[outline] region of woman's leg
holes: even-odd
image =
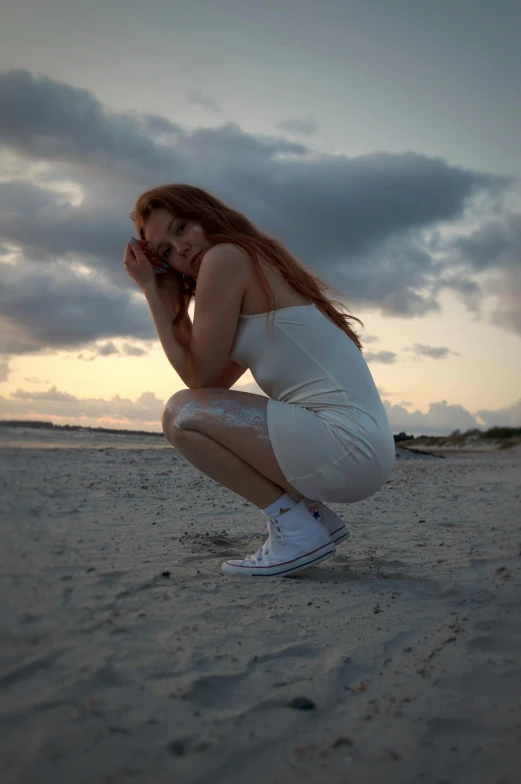
[[[167,403],[162,420],[165,437],[193,466],[263,510],[287,492],[299,501],[303,496],[287,482],[278,464],[269,439],[267,424],[267,397],[234,390],[211,389],[185,390],[175,393]]]
[[[223,389],[204,389],[199,390],[184,390],[176,394],[168,401],[163,417],[163,428],[167,438],[192,464],[211,478],[232,490],[264,511],[269,519],[267,525],[268,539],[256,553],[241,560],[229,560],[223,563],[222,571],[227,574],[286,576],[326,560],[334,554],[335,546],[326,530],[313,519],[305,504],[292,504],[290,498],[281,498],[288,492],[297,501],[303,496],[287,482],[279,466],[270,443],[267,425],[267,399],[258,395]]]

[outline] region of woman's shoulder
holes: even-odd
[[[233,276],[238,282],[247,280],[251,277],[252,265],[251,260],[245,250],[235,244],[229,243],[221,243],[210,248],[204,255],[200,270],[200,274],[210,274],[212,277],[216,275],[226,277]]]
[[[220,243],[213,246],[205,253],[204,260],[225,260],[229,259],[233,264],[233,261],[240,261],[244,262],[247,258],[249,261],[249,256],[245,250],[239,246],[232,243]]]
[[[229,280],[231,278],[237,286],[246,285],[251,277],[251,261],[247,253],[240,247],[231,243],[222,243],[213,246],[205,253],[200,267],[199,276],[208,280],[212,285],[221,279]]]

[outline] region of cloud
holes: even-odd
[[[100,356],[111,356],[115,355],[126,356],[145,356],[149,353],[147,350],[130,343],[125,343],[119,348],[111,341],[101,345],[89,345],[89,351],[80,353],[76,358],[83,361],[90,362],[95,361]]]
[[[88,90],[70,86],[44,76],[34,77],[27,71],[15,70],[0,73],[0,142],[30,159],[71,162],[87,169],[102,171],[109,176],[111,172],[129,175],[143,176],[143,170],[164,176],[165,166],[175,164],[176,154],[158,145],[152,137],[160,119],[160,129],[163,134],[167,128],[174,137],[180,129],[165,118],[157,118],[153,116],[112,112],[104,107]]]
[[[492,210],[492,217],[485,218],[481,224],[466,235],[457,238],[445,247],[445,243],[440,243],[440,250],[447,260],[451,259],[453,264],[479,276],[479,282],[466,278],[462,280],[451,279],[449,285],[458,290],[464,303],[472,310],[479,311],[479,304],[484,294],[494,298],[495,304],[492,316],[493,322],[509,330],[521,335],[521,212],[507,212],[496,216]]]
[[[97,354],[100,356],[108,356],[118,354],[125,356],[145,356],[148,352],[144,349],[130,343],[124,343],[120,350],[112,341],[110,341],[97,348]]]
[[[422,344],[414,344],[410,349],[404,349],[411,352],[418,359],[425,357],[432,359],[446,359],[450,354],[458,356],[459,353],[453,351],[447,347],[439,347],[429,346]]]
[[[456,261],[467,263],[475,270],[480,271],[491,269],[495,269],[499,266],[515,269],[519,266],[519,252],[521,248],[521,214],[507,214],[488,218],[467,235],[459,237],[449,243],[448,250]]]
[[[383,351],[377,352],[368,352],[364,353],[364,357],[367,363],[372,363],[376,362],[386,364],[393,364],[396,362],[397,356],[394,352],[388,351]]]
[[[31,392],[24,390],[16,390],[11,395],[12,399],[26,400],[47,401],[57,402],[61,404],[65,402],[70,402],[78,400],[75,396],[68,393],[58,391],[56,387],[54,385],[46,391],[40,392]]]
[[[8,380],[9,372],[9,365],[7,361],[0,361],[0,383]]]
[[[166,181],[186,181],[207,188],[248,215],[260,228],[284,242],[297,257],[339,291],[355,316],[357,308],[375,308],[387,316],[413,317],[439,309],[439,293],[450,287],[471,307],[477,308],[484,295],[493,296],[497,305],[493,318],[505,328],[519,331],[519,275],[516,259],[520,217],[502,204],[514,181],[449,165],[441,159],[412,153],[396,154],[380,152],[355,158],[321,153],[281,136],[250,134],[231,122],[216,128],[187,129],[158,115],[110,111],[89,91],[19,70],[0,73],[0,143],[4,156],[14,156],[8,179],[0,183],[0,245],[9,248],[9,264],[0,258],[0,352],[12,354],[73,347],[80,349],[98,340],[155,338],[155,331],[145,303],[136,297],[136,286],[122,270],[123,248],[132,230],[129,215],[141,190]]]
[[[125,343],[122,348],[122,354],[126,356],[145,356],[148,352],[144,349],[129,343]]]
[[[221,114],[222,110],[218,103],[210,96],[205,95],[194,89],[191,89],[188,95],[188,101],[192,104],[201,106],[206,109],[213,112]]]
[[[56,262],[47,268],[31,263],[15,266],[0,265],[0,309],[3,315],[0,319],[0,354],[14,354],[35,353],[50,347],[54,349],[69,349],[86,345],[101,338],[110,339],[131,336],[147,340],[156,339],[156,333],[144,297],[112,284],[101,274],[87,278],[76,272],[64,263]]]
[[[79,398],[52,386],[48,390],[39,392],[19,389],[13,392],[9,398],[0,396],[0,418],[51,420],[57,424],[83,424],[87,426],[112,426],[127,429],[145,427],[161,432],[161,417],[166,401],[159,400],[153,392],[144,392],[135,401],[117,395],[107,400],[100,398]]]
[[[497,426],[521,427],[521,399],[509,406],[496,410],[479,410],[477,414],[484,424],[486,428]]]
[[[281,130],[286,131],[297,135],[312,136],[318,131],[318,124],[316,120],[313,116],[308,116],[309,117],[287,119],[279,121],[275,126]]]
[[[428,412],[424,413],[417,410],[407,411],[403,405],[393,405],[384,399],[384,403],[393,433],[405,432],[416,435],[447,435],[457,428],[462,431],[481,426],[476,417],[459,404],[448,404],[446,400],[430,403]]]
[[[98,352],[97,353],[101,356],[107,356],[119,353],[118,352],[118,349],[112,341],[110,341],[98,348]]]
[[[22,419],[51,420],[58,424],[82,424],[86,426],[112,426],[124,429],[138,429],[145,428],[161,432],[161,417],[166,401],[159,400],[153,392],[145,392],[134,401],[117,395],[107,400],[100,398],[81,398],[51,386],[46,391],[15,390],[10,397],[0,396],[0,416],[4,419]],[[408,403],[394,405],[384,398],[384,403],[393,433],[405,432],[417,435],[447,435],[457,428],[463,431],[473,428],[487,428],[497,425],[521,427],[521,399],[509,407],[496,410],[483,410],[473,414],[459,404],[450,404],[443,400],[430,403],[427,413],[416,410],[408,411],[405,407]],[[233,388],[258,394],[263,394],[248,374],[243,379],[243,384],[238,384]]]
[[[521,267],[517,269],[510,269],[488,282],[487,288],[488,292],[496,297],[496,305],[493,312],[492,317],[493,322],[507,329],[512,330],[521,335]],[[521,244],[519,261],[521,262]]]
[[[384,399],[384,403],[392,429],[395,434],[402,431],[416,435],[447,435],[457,428],[462,432],[474,428],[486,429],[495,426],[521,427],[521,398],[510,406],[496,410],[478,410],[474,415],[459,404],[450,404],[443,400],[430,403],[428,412],[424,413],[417,410],[407,411],[404,406],[409,404],[394,405]]]

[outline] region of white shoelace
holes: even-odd
[[[323,512],[319,506],[316,503],[312,508],[308,509],[310,513],[318,522],[322,522],[323,516]],[[262,534],[264,535],[268,533],[268,524],[265,524],[264,529],[263,527]],[[317,512],[317,514],[314,513]]]
[[[268,538],[264,544],[259,548],[257,552],[247,557],[245,560],[252,562],[262,562],[264,557],[270,554],[270,547],[273,540],[284,544],[284,536],[282,532],[277,518],[269,518],[262,532],[263,534],[268,533]]]

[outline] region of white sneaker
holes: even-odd
[[[285,514],[269,520],[267,525],[269,534],[266,542],[256,553],[242,560],[228,560],[222,564],[222,571],[226,574],[240,574],[250,576],[286,576],[319,563],[331,557],[335,551],[335,546],[327,532],[310,514],[304,502],[302,501]]]
[[[316,501],[311,504],[308,502],[307,507],[313,517],[325,527],[335,545],[346,539],[350,536],[350,532],[345,525],[343,521],[335,512],[320,501]]]

